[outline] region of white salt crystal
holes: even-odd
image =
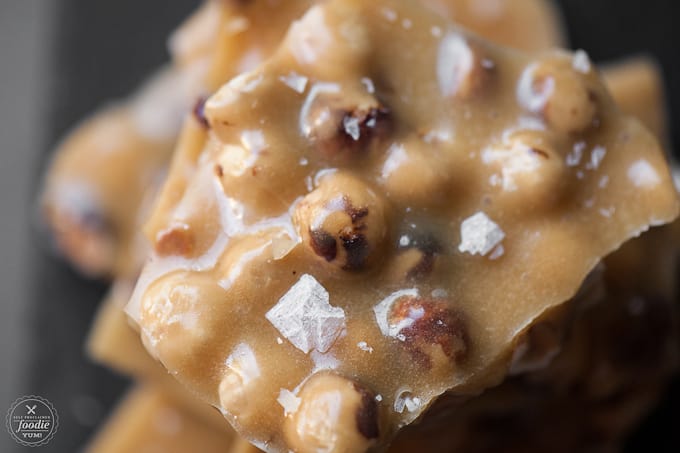
[[[329,295],[325,288],[311,275],[304,274],[265,316],[277,329],[280,333],[296,347],[306,353],[314,349],[323,352],[328,351],[332,345],[345,329],[345,315],[342,308],[330,306]]]
[[[343,121],[343,126],[346,133],[350,136],[356,141],[360,139],[360,132],[359,119],[351,116],[346,116]]]
[[[629,178],[636,187],[652,187],[658,185],[660,182],[660,177],[656,171],[648,161],[644,160],[638,160],[630,166],[627,173]]]
[[[461,225],[461,242],[459,246],[459,251],[473,254],[479,254],[484,256],[491,251],[504,239],[505,235],[498,225],[491,220],[485,213],[480,211],[474,215],[464,220]]]
[[[305,90],[308,82],[308,78],[304,76],[298,74],[292,71],[289,75],[281,76],[278,78],[286,85],[298,93],[302,94]]]
[[[357,343],[357,347],[364,351],[371,353],[373,352],[373,348],[368,345],[365,341],[361,341]]]
[[[284,409],[284,415],[287,416],[293,414],[298,410],[301,400],[300,398],[296,397],[293,393],[286,389],[281,388],[277,401]]]
[[[590,59],[587,53],[583,50],[577,50],[574,54],[572,61],[572,65],[573,69],[584,74],[588,74],[591,69],[591,64]]]

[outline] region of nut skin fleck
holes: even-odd
[[[390,315],[390,325],[396,325],[406,320],[411,320],[410,325],[401,329],[399,333],[404,338],[403,345],[417,363],[428,369],[445,371],[466,359],[470,345],[470,340],[466,322],[459,311],[450,307],[447,300],[437,298],[405,297],[396,301],[392,308]]]
[[[222,178],[224,175],[224,170],[221,164],[216,164],[214,168],[215,174],[217,177]]]
[[[415,251],[419,255],[419,259],[405,272],[405,280],[416,280],[424,278],[431,274],[434,268],[438,255],[442,253],[443,249],[441,245],[433,235],[427,233],[423,233],[413,237],[406,235],[409,239],[409,243],[405,246],[399,245],[399,249],[403,251],[401,255],[407,256]]]
[[[310,243],[312,248],[316,254],[323,257],[326,261],[331,262],[337,257],[337,246],[335,238],[327,232],[322,230],[315,230],[309,229],[310,239]]]
[[[205,109],[206,97],[199,97],[193,107],[192,112],[194,117],[199,124],[206,130],[210,129],[210,124],[205,114]]]
[[[156,237],[155,247],[155,251],[161,256],[177,255],[182,256],[190,256],[194,253],[195,247],[195,239],[188,225],[182,224],[177,224],[159,232]]]
[[[379,412],[377,403],[375,399],[375,394],[364,387],[354,382],[354,388],[361,396],[361,406],[357,408],[356,419],[357,428],[362,435],[367,439],[376,439],[380,436],[379,422]]]
[[[306,120],[309,125],[306,136],[323,157],[330,159],[351,159],[369,152],[375,144],[379,142],[388,135],[391,129],[391,117],[390,110],[373,97],[367,97],[362,94],[351,94],[341,98],[336,95],[321,96],[317,99]]]

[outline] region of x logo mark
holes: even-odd
[[[32,407],[28,405],[25,405],[27,409],[27,415],[35,415],[35,410],[37,407],[37,405],[33,405]]]

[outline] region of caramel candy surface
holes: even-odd
[[[169,45],[172,56],[172,67],[163,70],[141,89],[140,94],[115,108],[103,110],[79,126],[56,151],[57,155],[48,175],[43,201],[45,218],[59,250],[83,273],[97,277],[131,277],[138,271],[147,251],[136,233],[140,223],[148,214],[152,200],[165,175],[173,144],[179,131],[181,119],[198,97],[213,92],[232,77],[253,68],[270,55],[280,43],[288,27],[316,2],[309,0],[289,0],[282,2],[255,0],[245,2],[208,0],[170,37]],[[482,2],[466,0],[427,0],[423,3],[446,17],[455,17],[458,22],[493,41],[524,49],[546,49],[563,44],[558,15],[547,0],[495,0]],[[423,178],[429,178],[435,186],[443,179],[422,164]],[[357,124],[365,126],[379,110],[367,110]],[[395,180],[393,190],[411,192]],[[177,246],[175,233],[164,242]],[[202,117],[202,104],[198,103],[194,113]],[[299,83],[300,79],[286,77],[289,84]],[[330,149],[336,145],[330,140]]]
[[[290,30],[281,48],[263,65],[230,81],[204,104],[209,127],[179,151],[163,197],[145,231],[151,241],[172,224],[186,225],[198,242],[192,256],[154,254],[145,269],[127,311],[140,326],[146,346],[181,381],[222,410],[238,431],[261,447],[275,452],[289,448],[282,428],[295,410],[271,410],[283,389],[296,397],[307,381],[326,369],[358,382],[377,396],[386,423],[376,444],[384,446],[399,428],[416,420],[442,392],[472,396],[505,376],[517,340],[542,314],[570,299],[599,260],[650,226],[668,222],[677,215],[677,199],[663,155],[655,140],[637,121],[619,114],[596,72],[579,57],[561,52],[532,55],[503,50],[471,36],[411,2],[330,1],[309,10]],[[340,92],[348,99],[372,98],[388,112],[389,134],[380,133],[360,152],[338,162],[305,134],[307,111],[319,96]],[[428,232],[442,247],[432,272],[417,279],[398,280],[390,265],[410,239],[404,232]],[[364,232],[367,249],[378,253],[362,266],[345,268],[346,256],[335,266],[310,245],[311,231],[327,229],[337,248],[344,241],[338,231]],[[390,173],[411,164],[410,156],[425,156],[424,162],[448,175],[433,191],[413,171],[410,185],[428,195],[413,199],[390,189]],[[336,130],[337,141],[358,140],[376,129],[357,127],[349,108]],[[345,197],[326,187],[328,178],[345,178]],[[359,208],[364,223],[353,223],[348,205]],[[311,197],[314,215],[296,215]],[[330,248],[330,239],[316,242]]]

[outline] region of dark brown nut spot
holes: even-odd
[[[97,210],[93,208],[78,207],[78,209],[66,209],[62,207],[46,204],[44,208],[44,214],[46,221],[50,226],[56,247],[84,274],[94,277],[99,277],[109,275],[114,271],[118,241],[112,224]]]
[[[379,407],[375,400],[375,394],[360,384],[337,374],[323,372],[314,375],[307,381],[299,392],[300,404],[296,412],[285,419],[285,433],[289,448],[297,452],[363,452],[375,444],[380,435],[380,420]]]
[[[490,75],[495,68],[495,64],[489,59],[484,57],[482,50],[477,45],[458,33],[453,32],[446,35],[442,40],[439,47],[437,65],[437,73],[440,90],[444,95],[462,99],[468,99],[480,90],[485,84]]]
[[[384,205],[381,199],[359,179],[345,174],[334,173],[324,177],[318,188],[303,199],[297,207],[295,219],[302,233],[303,239],[315,254],[346,271],[358,271],[366,268],[382,247],[386,234]]]
[[[199,97],[193,107],[192,112],[194,117],[199,124],[205,129],[209,129],[210,125],[208,120],[205,114],[205,107],[206,97]]]
[[[303,111],[301,122],[301,129],[303,133],[326,158],[350,158],[359,154],[370,152],[373,146],[389,133],[390,126],[390,110],[384,106],[372,95],[365,93],[354,93],[348,90],[341,92],[326,92],[318,89],[318,85],[310,93],[307,106]]]
[[[417,363],[426,368],[438,372],[448,372],[467,357],[470,342],[467,325],[461,313],[457,310],[452,308],[446,299],[405,296],[394,302],[389,315],[388,321],[391,326],[402,326],[396,336]]]
[[[170,227],[161,231],[156,235],[155,250],[161,256],[177,255],[182,256],[191,256],[195,249],[195,239],[189,226],[185,224],[175,224]]]
[[[551,58],[533,64],[526,69],[520,79],[518,93],[520,103],[526,108],[533,113],[541,115],[549,126],[556,131],[562,133],[577,133],[582,132],[595,124],[597,110],[596,95],[588,86],[587,77],[573,69],[571,59],[561,58]]]
[[[442,247],[432,235],[424,234],[415,235],[411,234],[404,234],[399,237],[398,248],[400,252],[395,259],[392,274],[399,280],[415,280],[424,278],[431,274],[434,268],[438,256],[442,251]]]

